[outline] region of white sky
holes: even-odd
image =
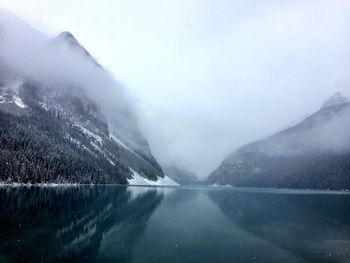
[[[312,113],[332,94],[340,90],[350,98],[350,1],[344,0],[275,0],[266,1],[260,0],[123,0],[0,0],[0,7],[14,13],[39,30],[53,36],[64,30],[71,31],[93,56],[130,90],[137,101],[140,113],[140,124],[149,140],[153,153],[163,163],[174,163],[194,171],[204,176],[216,168],[226,155],[241,145],[270,134],[290,123]]]

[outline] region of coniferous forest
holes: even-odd
[[[46,111],[38,107],[33,107],[28,114],[16,116],[0,111],[0,141],[1,145],[0,152],[0,179],[2,182],[43,183],[126,183],[126,178],[130,176],[130,171],[127,167],[120,163],[113,165],[98,151],[88,142],[88,138],[75,127],[65,120],[56,112]],[[72,141],[77,140],[81,142],[79,145]]]

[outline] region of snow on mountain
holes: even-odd
[[[177,183],[169,177],[167,176],[162,177],[164,178],[160,178],[156,181],[153,181],[146,178],[137,173],[136,171],[132,170],[133,174],[131,179],[128,179],[128,183],[131,185],[135,185],[144,186],[148,185],[157,186],[178,186],[179,184]]]
[[[25,108],[26,107],[21,98],[17,96],[12,97],[14,98],[14,102],[17,106],[21,108]]]
[[[14,80],[7,83],[3,84],[0,83],[0,104],[4,104],[2,106],[5,108],[15,110],[16,107],[12,106],[16,106],[21,109],[17,110],[23,109],[27,107],[19,95],[19,90],[21,85],[23,85],[23,81],[18,80]]]

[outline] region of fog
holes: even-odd
[[[320,112],[305,119],[302,124],[296,126],[292,126],[280,132],[256,142],[247,145],[232,154],[233,158],[239,157],[241,152],[258,152],[262,153],[266,156],[270,156],[274,157],[302,155],[313,153],[334,153],[341,154],[350,150],[350,138],[349,134],[350,126],[350,103],[348,106],[337,110],[334,108],[323,108]]]
[[[91,63],[90,58],[83,53],[78,51],[62,39],[58,39],[58,36],[51,36],[45,35],[26,24],[26,23],[8,12],[1,10],[0,24],[1,36],[2,37],[0,54],[1,62],[5,63],[8,68],[13,70],[28,79],[39,83],[45,86],[59,89],[64,87],[68,84],[84,88],[101,106],[107,106],[118,105],[121,107],[127,107],[132,104],[127,101],[126,90],[106,71]]]
[[[111,132],[113,129],[113,124],[118,123],[120,133],[126,130],[133,134],[125,137],[131,137],[138,132],[137,115],[135,103],[122,84],[117,81],[111,74],[99,66],[94,59],[84,52],[84,50],[73,46],[64,37],[50,36],[44,34],[36,30],[14,15],[3,10],[0,10],[0,31],[1,37],[0,62],[0,75],[2,71],[1,81],[13,82],[15,80],[30,81],[40,85],[42,87],[64,92],[72,87],[76,87],[84,90],[93,101],[97,103],[109,122]]]
[[[105,72],[97,73],[92,64],[80,63],[81,59],[61,48],[55,54],[54,60],[62,61],[62,66],[47,67],[47,62],[52,60],[52,52],[36,58],[36,51],[29,54],[21,52],[30,48],[35,51],[46,37],[41,33],[35,32],[36,37],[23,34],[10,36],[14,39],[21,36],[20,46],[9,45],[0,51],[2,56],[7,57],[9,63],[19,63],[24,73],[34,77],[51,76],[47,81],[61,81],[61,76],[76,81],[82,81],[92,95],[97,97],[100,103],[113,104],[114,100],[123,107],[134,105],[139,117],[141,128],[149,141],[153,153],[162,164],[176,164],[205,176],[219,165],[226,156],[239,146],[267,136],[316,111],[326,99],[338,91],[350,97],[349,81],[350,43],[350,2],[343,0],[328,1],[324,0],[296,1],[194,0],[163,1],[159,0],[119,1],[54,0],[50,1],[2,0],[0,6],[19,16],[46,35],[52,37],[65,30],[71,31],[83,45],[113,76]],[[118,84],[115,79],[120,80],[124,85]]]

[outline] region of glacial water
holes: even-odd
[[[215,188],[187,188],[99,186],[72,186],[70,187],[0,187],[0,262],[119,262],[136,262],[140,263],[155,262],[173,263],[190,262],[207,263],[218,262],[285,262],[350,262],[350,195],[345,193],[329,192]]]

